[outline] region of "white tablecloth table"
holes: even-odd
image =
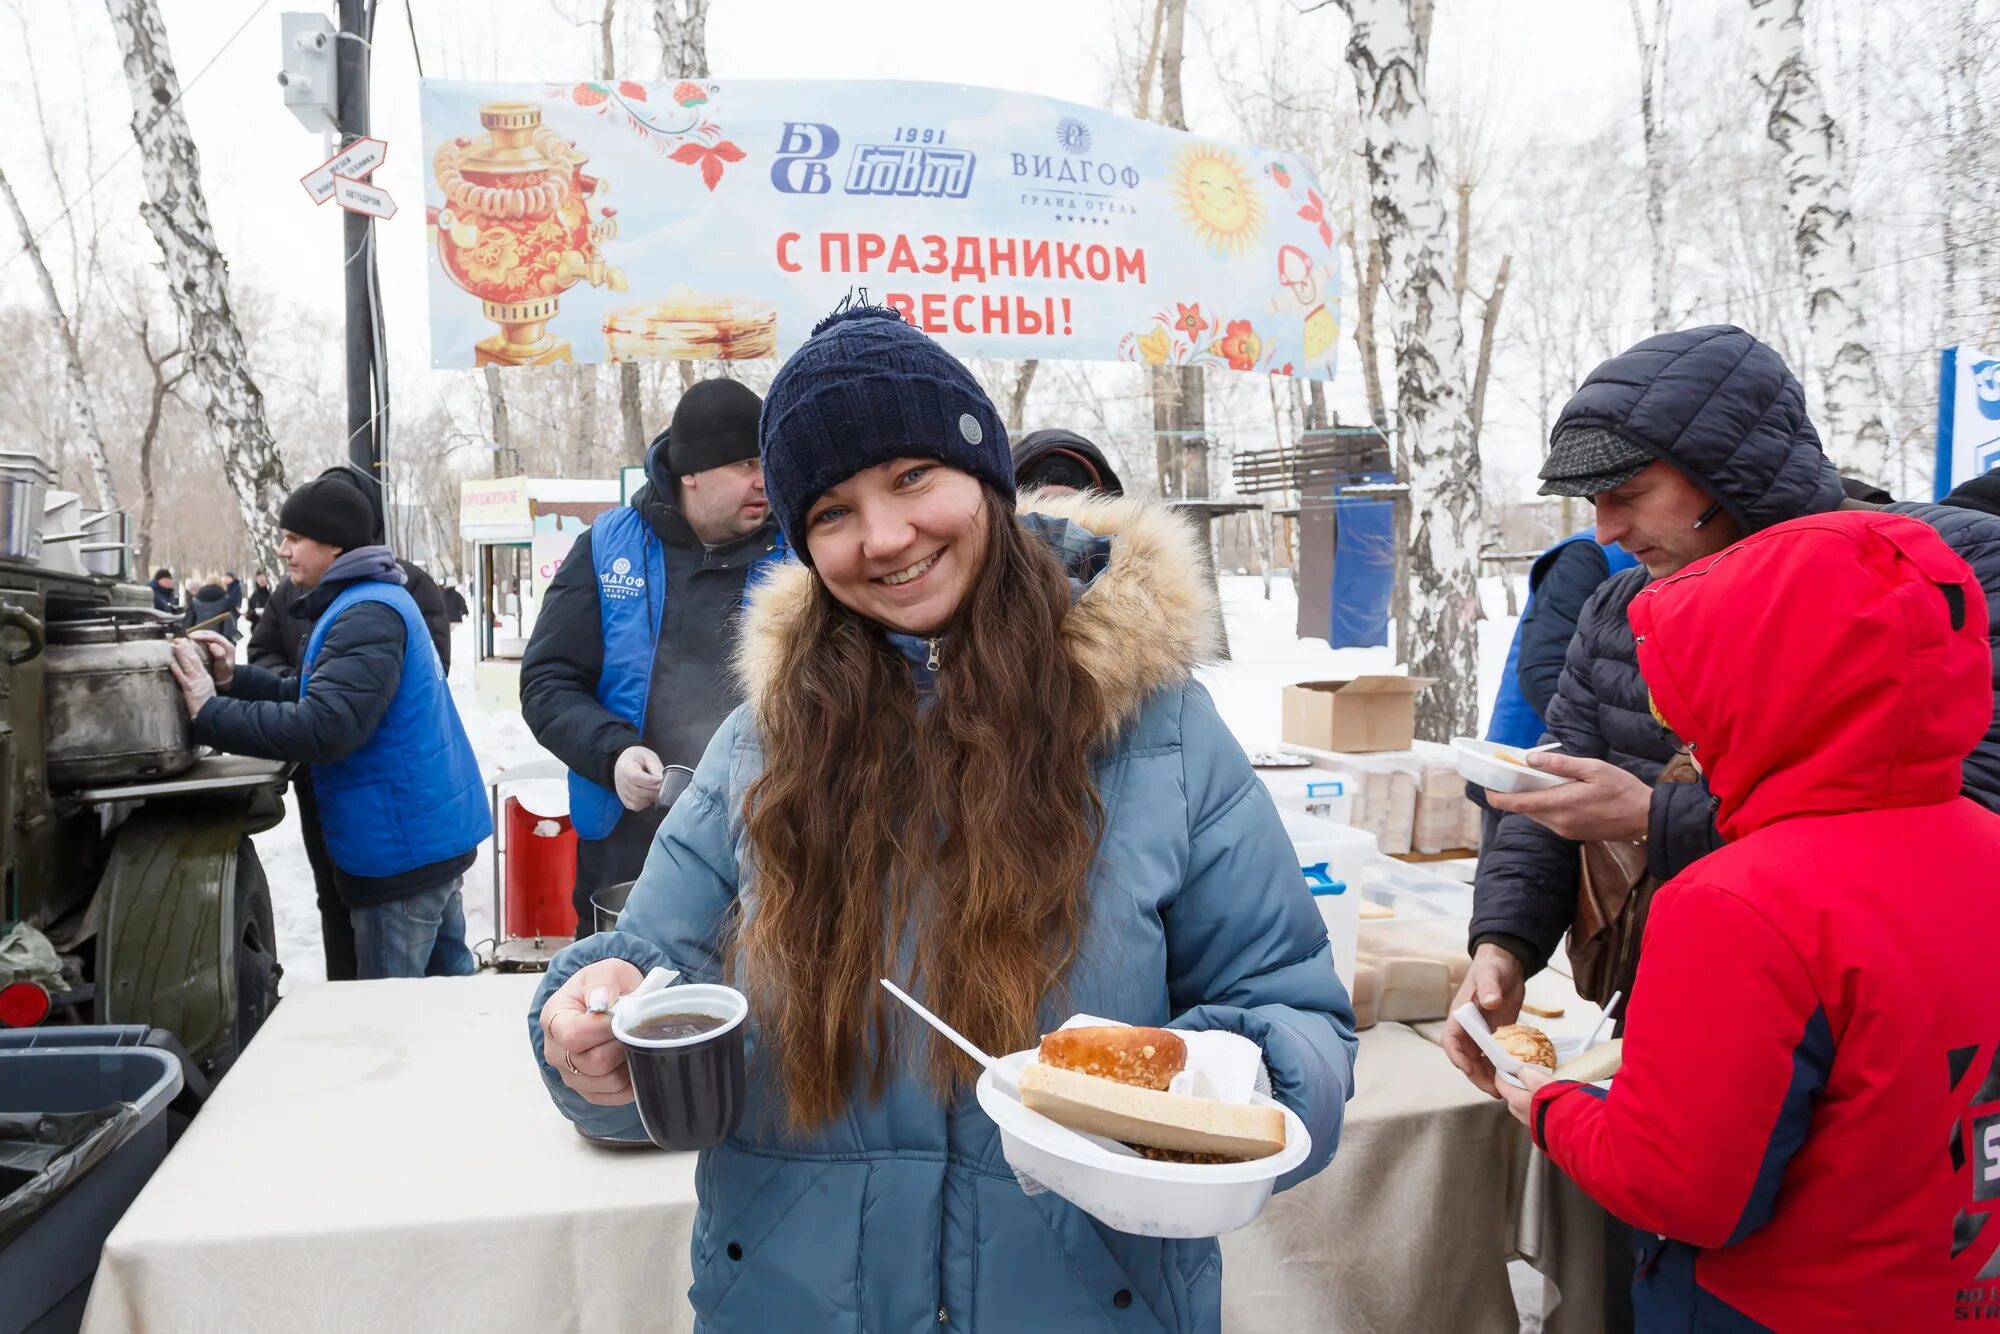
[[[593,1147],[553,1110],[528,1059],[524,1017],[537,977],[487,975],[474,978],[305,985],[287,997],[107,1241],[85,1322],[87,1334],[127,1331],[480,1331],[688,1331],[688,1243],[694,1208],[693,1156]],[[1536,1189],[1526,1139],[1501,1106],[1467,1086],[1433,1044],[1399,1024],[1363,1034],[1357,1093],[1333,1168],[1275,1201],[1254,1227],[1225,1238],[1225,1327],[1231,1331],[1513,1331],[1517,1326],[1505,1266],[1518,1247],[1524,1192]],[[1598,1236],[1546,1208],[1534,1229],[1545,1270],[1574,1248],[1594,1266]]]

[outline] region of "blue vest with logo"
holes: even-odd
[[[629,504],[604,515],[590,527],[603,645],[602,665],[595,694],[599,703],[643,736],[654,664],[666,608],[667,582],[664,545],[642,514]],[[608,837],[626,811],[617,794],[572,771],[568,780],[571,823],[580,838],[594,840]],[[745,578],[745,596],[773,565],[789,554],[781,533],[775,545],[754,562]]]
[[[394,876],[468,852],[493,833],[490,813],[480,769],[451,698],[441,662],[415,600],[398,584],[360,581],[343,589],[316,623],[307,643],[300,679],[301,699],[306,695],[313,665],[332,626],[347,609],[361,602],[380,602],[397,611],[405,628],[405,649],[400,679],[391,704],[365,745],[337,763],[311,766],[311,780],[329,853],[339,869],[353,876],[375,878]]]
[[[1485,740],[1517,747],[1531,747],[1539,743],[1545,730],[1545,721],[1521,691],[1518,678],[1518,664],[1521,642],[1521,629],[1518,625],[1510,647]],[[1614,544],[1595,543],[1605,552],[1610,577],[1636,565],[1636,559]],[[1580,542],[1595,542],[1594,531],[1587,529],[1571,535],[1547,550],[1535,563],[1541,569],[1564,547]],[[1522,607],[1522,623],[1535,595],[1532,583],[1528,603]]]

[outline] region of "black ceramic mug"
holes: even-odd
[[[627,1053],[635,1097],[644,1129],[654,1144],[676,1152],[712,1148],[733,1133],[741,1122],[745,1100],[745,1032],[747,1001],[740,992],[723,985],[697,983],[665,987],[613,1009],[613,1029]],[[674,1037],[645,1037],[634,1032],[669,1016],[698,1016],[715,1022],[703,1032]]]

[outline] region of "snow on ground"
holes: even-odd
[[[1333,650],[1322,640],[1299,640],[1294,634],[1298,602],[1289,577],[1273,577],[1268,600],[1260,577],[1227,575],[1220,581],[1232,660],[1201,671],[1222,716],[1247,749],[1266,748],[1279,740],[1282,685],[1303,680],[1332,679],[1396,670],[1396,656],[1388,648]],[[290,800],[284,822],[254,839],[271,885],[280,956],[288,982],[324,980],[320,925],[311,874]],[[517,711],[495,709],[474,700],[471,628],[466,622],[454,628],[451,680],[454,697],[484,774],[548,756],[533,739]],[[1486,579],[1480,585],[1489,618],[1479,624],[1482,725],[1512,636],[1515,620],[1504,616],[1504,591],[1498,579]],[[465,877],[464,892],[469,941],[475,944],[493,935],[493,870],[490,842]]]

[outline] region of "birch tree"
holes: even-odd
[[[63,353],[64,370],[71,416],[95,485],[100,507],[109,510],[118,509],[118,500],[83,361],[77,329],[62,302],[36,236],[4,169],[0,169],[0,191],[22,237],[23,246],[49,309],[49,319]]]
[[[1876,474],[1887,462],[1889,439],[1882,413],[1880,385],[1868,332],[1857,269],[1855,230],[1847,186],[1839,170],[1844,148],[1840,128],[1828,112],[1805,50],[1804,0],[1749,0],[1757,58],[1755,81],[1769,99],[1766,133],[1778,150],[1784,170],[1786,206],[1799,268],[1806,288],[1806,305],[1815,361],[1825,386],[1820,431],[1828,450],[1844,468]]]
[[[132,128],[139,147],[147,198],[140,210],[163,254],[168,284],[189,351],[188,362],[205,393],[207,420],[218,434],[224,473],[262,568],[278,569],[281,534],[276,517],[287,487],[284,467],[266,417],[264,396],[249,371],[246,343],[230,303],[227,268],[216,242],[201,181],[199,155],[179,108],[180,86],[155,0],[106,0],[134,109]]]
[[[1655,332],[1674,328],[1672,309],[1672,250],[1667,233],[1665,210],[1668,189],[1667,172],[1668,135],[1665,128],[1667,39],[1672,0],[1656,0],[1650,33],[1639,0],[1628,0],[1640,57],[1640,102],[1645,165],[1646,196],[1645,213],[1651,246],[1651,293]]]
[[[1157,478],[1160,494],[1169,498],[1208,497],[1210,490],[1204,378],[1199,366],[1155,366],[1151,374]],[[1162,13],[1160,24],[1160,121],[1171,128],[1186,131],[1182,76],[1187,0],[1159,0]]]
[[[653,0],[654,28],[662,49],[662,77],[666,79],[705,78],[710,74],[706,44],[706,23],[710,0]],[[701,377],[691,361],[682,360],[677,363],[683,393]],[[630,382],[636,399],[637,374],[635,366]]]
[[[1472,732],[1478,714],[1477,639],[1477,536],[1481,529],[1480,465],[1466,396],[1465,349],[1450,275],[1450,226],[1431,135],[1420,37],[1409,0],[1339,0],[1352,25],[1346,56],[1355,79],[1371,193],[1371,213],[1382,254],[1385,290],[1391,305],[1399,435],[1407,458],[1412,532],[1408,546],[1410,589],[1409,642],[1398,645],[1412,673],[1437,680],[1417,701],[1417,735],[1438,740]]]

